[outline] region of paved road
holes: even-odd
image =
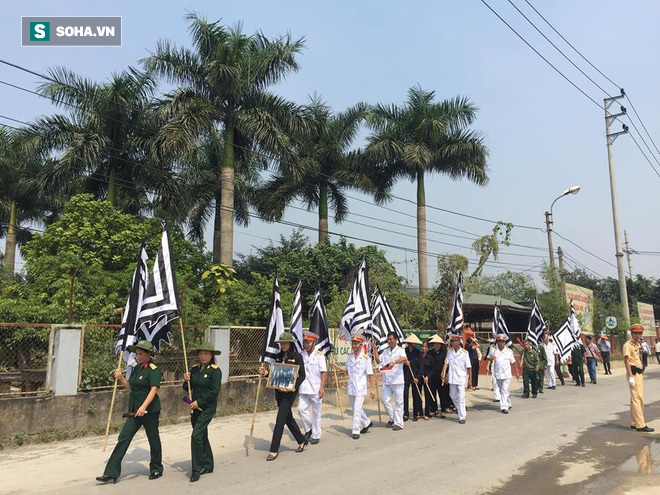
[[[634,457],[644,445],[650,444],[651,458],[660,451],[652,441],[660,436],[631,432],[628,427],[628,392],[622,368],[618,367],[612,376],[600,376],[598,384],[581,388],[569,384],[554,391],[548,390],[537,399],[520,399],[521,382],[513,381],[513,408],[509,416],[501,414],[486,390],[469,393],[468,424],[458,425],[454,416],[443,420],[407,422],[403,431],[397,432],[377,426],[358,441],[350,439],[350,419],[340,422],[338,409],[324,408],[322,441],[301,454],[294,453],[295,441],[285,436],[280,456],[275,462],[265,463],[275,412],[260,413],[255,430],[254,450],[246,451],[245,447],[250,418],[249,414],[215,419],[210,431],[216,462],[215,474],[206,475],[196,484],[188,483],[190,427],[186,424],[161,427],[165,469],[163,479],[148,481],[148,445],[143,433],[138,434],[125,459],[121,481],[114,486],[95,486],[94,477],[101,474],[108,454],[101,452],[102,439],[98,437],[6,450],[0,453],[0,493],[23,494],[163,494],[205,491],[238,494],[266,493],[276,489],[288,493],[341,493],[359,488],[361,494],[417,493],[439,484],[443,493],[517,493],[533,487],[534,493],[556,493],[558,488],[569,489],[571,493],[589,493],[596,482],[600,493],[622,493],[622,485],[646,494],[646,485],[654,479],[634,472]],[[647,413],[653,420],[648,423],[660,429],[655,402],[660,401],[660,367],[652,365],[646,386]],[[374,402],[368,404],[370,416],[378,420]],[[627,460],[628,468],[612,469]]]

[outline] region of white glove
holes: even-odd
[[[629,385],[631,388],[635,387],[635,379],[633,377],[629,377],[628,380]]]

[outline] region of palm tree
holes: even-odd
[[[376,105],[371,110],[367,121],[373,131],[365,151],[365,158],[385,166],[386,173],[392,180],[403,177],[417,183],[417,234],[419,279],[420,293],[425,293],[428,289],[426,227],[425,175],[432,173],[443,173],[455,180],[466,178],[481,186],[488,183],[487,168],[488,150],[484,144],[482,134],[468,128],[476,118],[477,109],[465,96],[434,103],[435,93],[416,86],[409,90],[407,100],[404,105]]]
[[[152,99],[156,81],[148,74],[130,68],[119,74],[113,74],[109,82],[97,83],[84,78],[65,68],[57,68],[49,71],[50,80],[39,87],[39,92],[67,111],[65,115],[41,116],[27,131],[28,145],[39,152],[54,153],[56,157],[45,168],[41,178],[41,185],[45,190],[63,192],[69,196],[81,192],[90,192],[100,199],[104,198],[123,210],[135,214],[158,207],[173,208],[182,192],[174,179],[171,162],[159,153],[154,140],[160,126],[152,109]]]
[[[331,108],[318,97],[313,96],[303,110],[303,116],[312,126],[312,133],[304,136],[294,136],[292,143],[292,151],[290,160],[281,164],[280,173],[274,177],[260,190],[259,211],[270,220],[281,220],[286,208],[293,200],[299,199],[304,202],[308,210],[318,209],[318,243],[326,242],[328,238],[328,212],[332,207],[335,222],[341,223],[349,213],[345,192],[348,188],[374,194],[376,201],[381,202],[386,199],[386,186],[378,183],[378,174],[369,173],[368,168],[361,162],[359,152],[349,150],[366,115],[366,105],[358,104],[341,113],[333,114]]]
[[[213,248],[213,261],[231,266],[233,262],[233,239],[237,149],[254,150],[276,159],[286,153],[290,132],[305,132],[305,122],[300,118],[297,106],[268,91],[268,87],[280,81],[288,74],[299,70],[295,57],[303,48],[303,39],[293,40],[289,35],[270,40],[260,33],[250,36],[243,35],[240,24],[228,29],[217,22],[210,22],[196,13],[186,15],[194,49],[177,47],[169,41],[160,41],[154,54],[143,61],[148,70],[154,71],[180,87],[165,96],[161,104],[161,111],[170,119],[161,132],[165,150],[189,150],[199,145],[201,140],[209,137],[213,139],[214,133],[221,132],[224,147],[215,164],[215,172],[220,178],[213,193],[215,208]]]

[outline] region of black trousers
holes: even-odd
[[[555,370],[556,374],[562,385],[565,385],[565,381],[563,373],[561,368],[561,364],[556,364],[555,366]]]
[[[648,365],[648,357],[649,355],[645,353],[640,353],[643,367],[645,369]]]
[[[434,413],[438,412],[438,407],[441,402],[440,395],[441,381],[440,377],[436,377],[430,376],[428,384],[431,391],[431,395],[432,399],[429,405],[429,401],[427,399],[427,408],[430,404],[430,413]]]
[[[414,383],[410,382],[404,384],[403,407],[404,411],[403,413],[405,417],[409,417],[409,398],[410,392],[412,392],[413,402],[413,417],[422,415],[422,405],[421,398],[418,391],[417,387]]]
[[[601,355],[603,363],[604,368],[604,372],[607,374],[611,374],[610,361],[610,352],[608,351],[601,351]],[[658,359],[659,363],[660,363],[660,358]]]
[[[278,410],[270,448],[270,452],[278,452],[285,424],[293,435],[298,444],[304,443],[305,438],[295,420],[292,413],[292,407],[298,393],[296,392],[284,392],[276,391],[276,399],[278,406]]]
[[[424,384],[423,380],[420,380],[420,388],[422,388],[424,396],[424,416],[429,416],[434,409],[433,408],[435,405],[435,411],[437,411],[437,398],[432,395],[430,385],[431,381],[429,378],[429,384]]]
[[[480,364],[478,360],[474,361],[471,361],[471,365],[472,375],[471,374],[472,382],[472,387],[475,388],[478,386],[479,372],[479,368]]]
[[[584,370],[584,364],[585,363],[582,362],[578,363],[573,363],[574,374],[576,383],[579,385],[584,385],[585,383]]]
[[[657,352],[655,353],[658,364],[660,364],[660,352]]]

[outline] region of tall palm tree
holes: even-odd
[[[41,117],[26,131],[29,146],[37,151],[53,153],[56,158],[45,168],[41,178],[42,186],[49,191],[59,191],[70,195],[82,192],[90,192],[100,199],[106,199],[123,210],[135,214],[158,207],[172,207],[181,193],[174,178],[171,163],[160,154],[155,146],[155,137],[160,126],[152,109],[152,100],[156,83],[150,75],[131,68],[112,76],[108,82],[98,83],[82,77],[65,68],[57,68],[49,71],[50,80],[39,87],[39,92],[67,111],[64,114]]]
[[[293,40],[289,35],[270,40],[260,33],[250,36],[244,35],[240,24],[228,29],[217,22],[210,22],[196,13],[186,15],[194,49],[176,47],[171,41],[159,41],[155,53],[143,61],[145,66],[180,87],[165,96],[161,104],[161,111],[170,119],[161,132],[165,149],[179,151],[196,147],[202,139],[218,131],[222,133],[223,150],[217,160],[215,172],[220,178],[214,191],[215,216],[214,221],[213,260],[229,266],[233,265],[233,240],[237,149],[244,148],[257,151],[275,159],[286,153],[289,133],[305,131],[305,122],[300,118],[297,106],[270,92],[268,88],[299,68],[295,58],[303,46],[303,39]]]
[[[459,97],[435,103],[435,91],[424,91],[419,85],[409,89],[407,101],[401,106],[391,105],[377,105],[371,108],[368,123],[374,132],[368,138],[368,144],[365,150],[365,157],[384,166],[387,175],[393,179],[404,177],[417,183],[417,235],[420,294],[428,290],[425,184],[425,175],[433,173],[444,174],[455,180],[466,178],[479,185],[486,185],[488,181],[487,170],[488,150],[483,142],[483,135],[468,128],[475,121],[477,109],[466,97]]]
[[[373,173],[361,162],[359,152],[349,150],[359,130],[360,124],[366,116],[366,105],[358,104],[341,113],[333,114],[332,109],[318,97],[313,96],[303,110],[303,116],[312,126],[312,133],[302,136],[294,136],[292,142],[292,151],[290,160],[281,163],[279,174],[274,177],[260,190],[259,210],[267,219],[280,220],[287,206],[295,199],[300,199],[305,203],[308,210],[318,209],[318,238],[319,244],[328,240],[328,213],[331,208],[334,212],[334,222],[341,223],[349,213],[345,191],[351,189],[373,193],[377,202],[385,201],[387,185],[380,184],[378,174]]]

